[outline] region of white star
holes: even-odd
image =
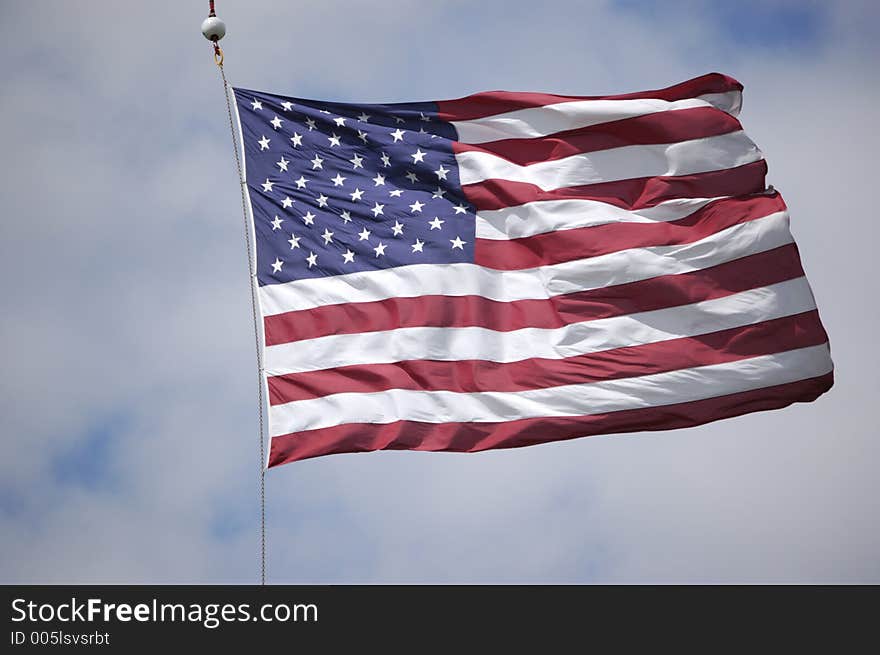
[[[389,196],[392,197],[399,197],[403,194],[403,190],[399,189],[396,189],[389,192]]]
[[[293,142],[294,147],[298,147],[302,145],[302,136],[297,133],[294,133],[290,140]]]
[[[358,138],[361,139],[364,144],[366,144],[368,139],[368,135],[367,133],[360,130],[358,130]]]
[[[358,233],[359,239],[360,241],[364,240],[368,240],[371,234],[371,233],[365,226],[359,234]]]
[[[420,149],[416,149],[418,150],[410,156],[414,159],[414,164],[422,162],[426,153],[423,153]]]
[[[374,186],[384,185],[385,183],[385,177],[381,174],[377,173],[376,177],[373,178],[374,184]]]
[[[423,112],[419,112],[420,114],[420,119],[423,121],[427,122],[431,120],[429,116],[426,116]]]
[[[456,249],[457,248],[463,250],[463,246],[466,242],[461,240],[458,236],[453,240],[450,240],[450,241],[452,245],[452,249]]]
[[[379,215],[383,215],[384,205],[380,204],[377,201],[371,211],[374,213],[374,217],[378,217]]]
[[[424,242],[417,238],[415,242],[411,247],[413,253],[418,252],[423,252],[423,250]]]
[[[346,210],[345,210],[341,212],[340,216],[344,222],[345,223],[351,222],[352,220],[350,213]]]
[[[283,199],[281,204],[283,208],[290,208],[293,204],[294,201],[288,196]]]
[[[394,140],[393,142],[401,141],[403,140],[403,136],[405,133],[404,131],[398,128],[398,129],[392,132],[391,133],[391,137],[392,136]]]
[[[353,202],[355,202],[361,199],[364,192],[358,188],[356,188],[355,191],[348,195],[352,196],[351,197]]]
[[[262,183],[263,191],[267,193],[272,191],[272,187],[273,187],[275,183],[270,181],[267,177],[266,182]]]
[[[417,182],[418,181],[418,177],[417,176],[414,172],[410,171],[404,176],[411,181],[413,183]]]
[[[363,158],[356,154],[355,154],[352,159],[348,160],[353,164],[354,169],[363,168],[362,164]]]
[[[325,228],[325,230],[321,237],[324,241],[326,246],[327,245],[332,242],[332,238],[334,234],[333,232],[329,231],[329,229]]]
[[[465,214],[467,213],[467,209],[461,204],[458,205],[454,207],[455,212],[456,216],[458,214]]]
[[[313,160],[311,160],[313,170],[318,169],[322,169],[322,165],[324,160],[321,158],[316,154]]]
[[[425,203],[419,202],[420,201],[415,201],[414,203],[410,205],[411,212],[415,213],[418,212],[420,213]]]
[[[261,139],[258,142],[260,146],[261,151],[266,150],[268,150],[270,141],[264,134]]]
[[[394,235],[397,236],[401,235],[403,230],[403,226],[399,221],[395,221],[395,223],[392,229]]]
[[[403,123],[406,121],[402,118],[397,116],[394,117],[396,123]]]
[[[319,110],[319,113],[325,114],[329,115],[330,113],[329,111],[325,110]]]
[[[294,182],[298,188],[299,189],[305,189],[306,185],[309,181],[301,175],[298,179],[294,181]]]
[[[283,219],[280,219],[276,214],[273,221],[271,221],[273,231],[280,229],[281,224],[283,221]]]
[[[441,164],[439,168],[435,172],[439,180],[446,180],[449,169],[447,169]]]
[[[345,120],[347,120],[343,117],[338,117],[334,119],[335,124],[338,126],[343,127],[345,124]]]
[[[367,113],[363,113],[358,116],[357,120],[361,122],[368,122],[370,117],[370,115],[365,114]]]
[[[283,263],[280,259],[276,257],[275,262],[272,264],[273,272],[274,273],[280,272],[283,265]]]
[[[354,259],[354,253],[349,249],[347,249],[345,253],[343,253],[344,264],[345,263],[352,263]]]
[[[276,162],[276,165],[279,166],[280,170],[286,172],[288,168],[289,161],[287,160],[282,156],[280,160],[281,161]]]
[[[300,237],[295,236],[297,235],[291,234],[291,238],[287,241],[289,242],[291,246],[291,250],[296,248],[300,248],[299,242],[302,238]]]
[[[254,99],[251,104],[254,111],[263,109],[262,104],[259,100],[255,99]]]
[[[309,211],[307,211],[307,213],[302,217],[305,223],[305,224],[310,226],[314,224],[314,220],[316,216]]]
[[[438,218],[440,217],[436,217],[431,221],[429,221],[430,229],[432,230],[436,229],[438,230],[442,229],[442,225],[445,221]]]
[[[445,190],[438,186],[436,191],[432,194],[432,198],[437,198],[442,199],[446,192]]]
[[[281,127],[282,121],[276,115],[270,122],[273,126],[273,128],[277,130]]]
[[[317,259],[317,255],[313,252],[310,251],[310,254],[306,259],[308,263],[308,268],[310,268],[315,265],[316,265]]]
[[[320,194],[316,200],[319,207],[326,208],[328,203],[329,198],[323,194]]]
[[[281,105],[285,111],[292,111],[293,103],[288,101],[284,102],[282,102]]]
[[[376,252],[376,257],[382,256],[385,254],[385,250],[388,246],[380,241],[378,245],[374,248],[372,249]]]
[[[310,132],[316,128],[316,123],[313,119],[309,118],[307,118],[305,122]]]
[[[340,141],[340,137],[337,134],[333,133],[332,136],[328,137],[329,143],[330,143],[330,147],[339,146],[341,145]]]
[[[389,167],[391,166],[390,157],[384,152],[383,152],[380,157],[384,167]]]
[[[331,180],[334,184],[334,186],[342,186],[344,181],[348,178],[343,177],[338,172],[337,175],[333,178],[331,178]]]

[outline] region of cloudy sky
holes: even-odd
[[[495,88],[577,94],[617,93],[662,87],[717,69],[745,83],[742,123],[770,161],[769,182],[782,191],[792,211],[792,226],[831,341],[837,382],[818,402],[680,431],[597,437],[516,450],[469,454],[391,452],[324,457],[268,471],[269,580],[276,583],[413,582],[880,582],[880,432],[876,416],[878,384],[876,250],[880,235],[870,199],[876,186],[879,6],[871,2],[746,1],[742,2],[529,2],[391,0],[302,2],[219,0],[217,9],[228,24],[226,71],[235,85],[302,97],[372,102],[451,98]],[[38,0],[0,3],[0,118],[3,124],[0,366],[0,583],[252,583],[258,581],[258,467],[253,337],[239,198],[220,81],[199,26],[208,8],[203,0],[133,2]]]

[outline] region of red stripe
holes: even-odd
[[[488,152],[520,165],[528,165],[539,162],[555,160],[577,154],[627,146],[673,143],[731,133],[742,129],[741,124],[730,115],[713,107],[699,107],[690,109],[660,112],[557,133],[547,137],[524,139],[508,139],[478,144],[470,144],[453,141],[452,146],[455,153],[470,151]]]
[[[557,328],[569,323],[652,310],[711,299],[803,276],[796,245],[790,244],[784,246],[705,269],[540,299],[500,302],[477,296],[426,296],[411,298],[392,298],[380,301],[332,305],[264,317],[267,346],[330,335],[378,331],[410,327],[456,327],[477,326],[500,331],[507,331],[526,327]]]
[[[545,191],[533,184],[497,179],[462,186],[466,199],[479,210],[496,210],[540,200],[555,200],[575,198],[596,200],[609,203],[627,209],[634,209],[652,206],[664,201],[679,198],[700,198],[720,196],[736,196],[762,192],[765,188],[766,163],[764,159],[733,168],[682,176],[663,176],[631,179]]]
[[[721,93],[734,90],[742,90],[743,86],[733,78],[719,73],[711,73],[663,89],[624,94],[600,96],[567,96],[539,93],[495,91],[479,93],[453,100],[438,101],[438,119],[446,121],[458,121],[479,118],[526,108],[538,107],[551,104],[581,100],[626,99],[652,98],[670,101],[674,101],[712,93]]]
[[[537,358],[505,363],[476,360],[443,361],[413,360],[388,364],[355,365],[268,378],[270,404],[275,405],[339,393],[367,393],[395,389],[464,392],[495,391],[510,392],[638,376],[732,361],[825,343],[827,338],[816,310],[805,313],[693,337],[686,337],[637,346],[624,347],[557,360]]]
[[[752,412],[782,408],[796,402],[811,402],[832,387],[833,372],[822,376],[791,383],[698,401],[660,407],[630,410],[590,416],[523,419],[502,423],[456,423],[434,424],[411,421],[400,421],[389,424],[349,424],[274,437],[271,441],[269,467],[322,455],[383,450],[410,450],[472,452],[494,448],[512,448],[599,434],[664,430],[688,427]]]
[[[531,268],[598,256],[627,249],[655,246],[681,245],[694,242],[738,224],[760,219],[786,208],[779,194],[722,199],[709,204],[690,215],[675,221],[644,223],[615,223],[557,231],[511,240],[476,239],[474,256],[476,264],[498,270],[513,270]]]

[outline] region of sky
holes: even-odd
[[[305,2],[217,0],[218,13],[227,22],[226,71],[233,85],[293,96],[344,101],[383,102],[454,98],[491,88],[593,96],[658,88],[717,70],[745,84],[741,121],[769,162],[768,181],[784,194],[792,215],[792,228],[832,346],[836,386],[817,401],[684,430],[596,437],[480,454],[393,452],[328,456],[276,468],[266,474],[269,582],[277,583],[609,583],[880,582],[880,438],[875,405],[878,395],[877,220],[869,206],[876,175],[880,5],[866,2],[722,2],[373,0]],[[199,27],[208,10],[202,0],[132,2],[38,0],[0,3],[2,157],[0,437],[0,583],[255,583],[259,581],[259,468],[255,357],[241,210],[221,82]]]

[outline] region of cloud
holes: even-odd
[[[769,157],[771,182],[782,190],[793,212],[795,233],[831,340],[838,373],[835,389],[816,403],[671,433],[609,436],[477,455],[405,453],[333,456],[276,469],[268,473],[270,580],[277,582],[880,581],[880,534],[873,466],[880,454],[873,415],[878,359],[869,326],[878,324],[873,249],[879,233],[868,200],[877,138],[872,119],[878,101],[873,68],[877,48],[866,26],[878,22],[874,4],[750,3],[732,18],[713,3],[658,4],[654,12],[625,3],[473,3],[396,1],[305,4],[225,2],[227,73],[241,86],[336,100],[382,101],[456,97],[488,87],[593,94],[656,88],[714,69],[730,73],[746,84],[743,124]],[[7,126],[0,261],[4,304],[0,325],[5,357],[0,379],[0,528],[5,548],[0,577],[5,582],[253,582],[257,573],[256,381],[242,227],[220,83],[207,44],[198,33],[204,3],[40,3],[4,5],[0,29],[7,82],[0,91],[0,114]],[[752,12],[764,22],[747,35],[741,26]]]

